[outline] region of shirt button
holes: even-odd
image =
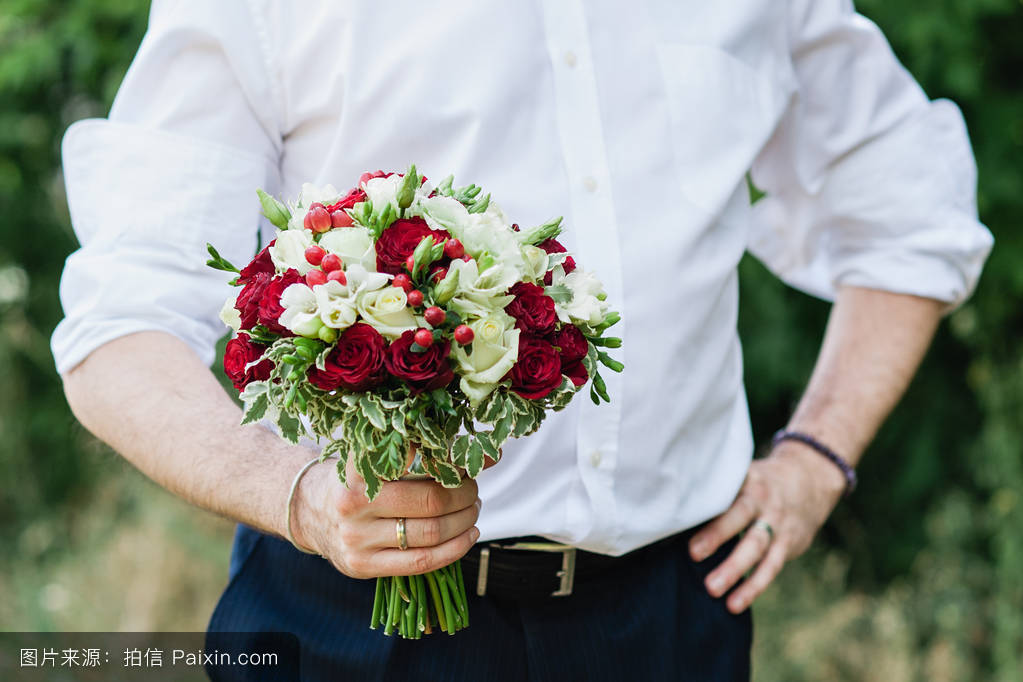
[[[590,453],[590,463],[594,469],[600,466],[602,459],[602,454],[599,450],[595,450]]]
[[[572,51],[566,51],[564,55],[564,61],[566,65],[570,68],[574,68],[577,64],[577,58],[576,54]]]
[[[593,193],[597,190],[597,182],[592,176],[588,176],[583,179],[583,186],[588,192]]]

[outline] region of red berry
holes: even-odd
[[[311,213],[307,212],[303,220],[303,224],[305,229],[312,231],[313,227],[311,219]]]
[[[449,258],[454,259],[461,258],[465,252],[462,244],[458,239],[452,238],[446,241],[444,247],[444,255]]]
[[[408,274],[400,273],[395,275],[392,281],[392,286],[401,288],[407,292],[413,288],[412,282]]]
[[[427,323],[434,327],[437,327],[444,323],[446,316],[445,311],[439,307],[435,306],[431,306],[425,310],[424,317]]]
[[[430,279],[435,283],[442,281],[447,275],[447,269],[441,266],[437,266],[432,269],[430,273]]]
[[[323,248],[317,245],[312,245],[305,250],[304,255],[308,263],[314,266],[320,265],[326,252]]]
[[[461,258],[462,261],[467,262],[473,260],[471,256],[468,254],[464,254]]]
[[[327,273],[326,277],[327,281],[336,281],[343,285],[347,285],[347,279],[346,275],[343,270],[338,269]]]
[[[423,304],[424,297],[422,291],[414,290],[408,292],[407,297],[408,302],[410,306],[417,307]]]
[[[426,347],[430,346],[433,342],[433,334],[430,330],[423,328],[419,328],[415,333],[413,338],[415,343],[421,346]]]
[[[324,284],[327,280],[327,276],[322,270],[314,269],[308,272],[306,276],[306,283],[311,287],[313,287]]]
[[[341,259],[335,254],[330,253],[324,256],[321,262],[321,266],[325,273],[341,269],[342,265]]]
[[[413,272],[415,265],[414,255],[409,255],[406,260],[406,268],[409,272]]]
[[[304,222],[307,228],[319,233],[325,232],[331,228],[331,218],[325,207],[319,203],[315,203],[311,205]]]
[[[354,222],[350,216],[343,210],[337,210],[330,213],[331,223],[332,227],[336,228],[341,227],[347,227],[353,225]]]
[[[456,341],[462,345],[466,345],[472,342],[474,338],[474,331],[468,326],[463,324],[457,326],[454,330],[453,334]]]

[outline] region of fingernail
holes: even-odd
[[[482,506],[482,500],[478,497],[475,502],[476,507],[478,511],[481,510]]]
[[[470,535],[471,541],[475,543],[478,539],[480,535],[479,529],[474,526],[470,530]]]

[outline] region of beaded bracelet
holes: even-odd
[[[843,497],[848,497],[856,487],[857,477],[855,470],[847,461],[828,447],[809,435],[801,432],[782,429],[774,434],[771,443],[773,449],[780,443],[787,440],[800,442],[815,450],[833,463],[841,470],[846,482]]]

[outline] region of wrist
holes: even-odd
[[[842,470],[810,446],[802,442],[785,440],[774,445],[770,453],[770,457],[788,461],[809,476],[815,489],[823,495],[837,503],[845,493],[847,489],[847,480]]]
[[[322,466],[318,463],[313,465],[299,480],[290,501],[290,527],[291,537],[298,546],[322,554],[319,544],[318,520],[322,517],[326,502],[326,494],[331,472],[329,466]],[[288,537],[288,529],[284,528],[283,537]]]

